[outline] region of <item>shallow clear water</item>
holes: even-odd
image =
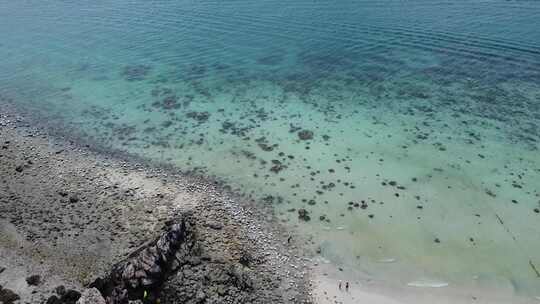
[[[533,266],[540,270],[540,67],[540,2],[534,1],[242,1],[92,1],[0,1],[0,103],[12,103],[55,126],[108,147],[119,149],[225,180],[234,189],[275,206],[276,213],[295,230],[310,238],[324,259],[355,274],[404,285],[427,279],[463,286],[505,288],[518,296],[537,297],[540,283]],[[298,208],[308,209],[311,221],[298,220]]]

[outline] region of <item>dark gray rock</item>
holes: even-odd
[[[41,280],[41,279],[40,275],[32,275],[26,278],[26,280],[27,284],[29,285],[36,286],[40,284]]]
[[[47,300],[46,303],[47,304],[60,304],[61,302],[60,303],[60,298],[59,298],[55,295],[50,296]]]
[[[60,296],[64,295],[66,293],[66,289],[65,286],[61,285],[60,285],[55,288],[56,295],[57,293]]]
[[[75,304],[78,299],[80,298],[81,294],[81,293],[75,290],[71,289],[70,289],[65,292],[65,293],[60,299],[61,303],[70,304]]]
[[[10,304],[20,299],[19,295],[16,294],[16,293],[9,289],[0,289],[0,302],[4,303],[5,304]]]

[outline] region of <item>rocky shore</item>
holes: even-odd
[[[269,210],[262,209],[222,188],[219,183],[133,160],[128,157],[94,152],[91,147],[67,141],[25,125],[24,120],[12,114],[0,114],[0,303],[77,303],[100,297],[108,303],[127,303],[132,301],[171,303],[311,303],[308,267],[299,248],[278,225]]]

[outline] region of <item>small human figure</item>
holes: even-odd
[[[288,245],[292,239],[292,236],[289,236],[287,240]]]
[[[340,279],[339,281],[339,285],[338,286],[340,291],[342,288],[342,283]]]
[[[346,282],[345,287],[345,288],[348,293],[349,287],[349,282]]]

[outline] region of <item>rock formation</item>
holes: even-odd
[[[165,232],[158,239],[153,241],[137,250],[128,256],[128,258],[116,264],[108,276],[105,279],[99,278],[93,282],[90,286],[98,289],[105,298],[108,304],[121,304],[128,303],[129,300],[135,300],[139,299],[148,302],[155,302],[158,296],[162,285],[169,275],[173,273],[188,260],[187,257],[191,255],[195,245],[195,233],[189,216],[183,216],[174,222],[170,222]]]

